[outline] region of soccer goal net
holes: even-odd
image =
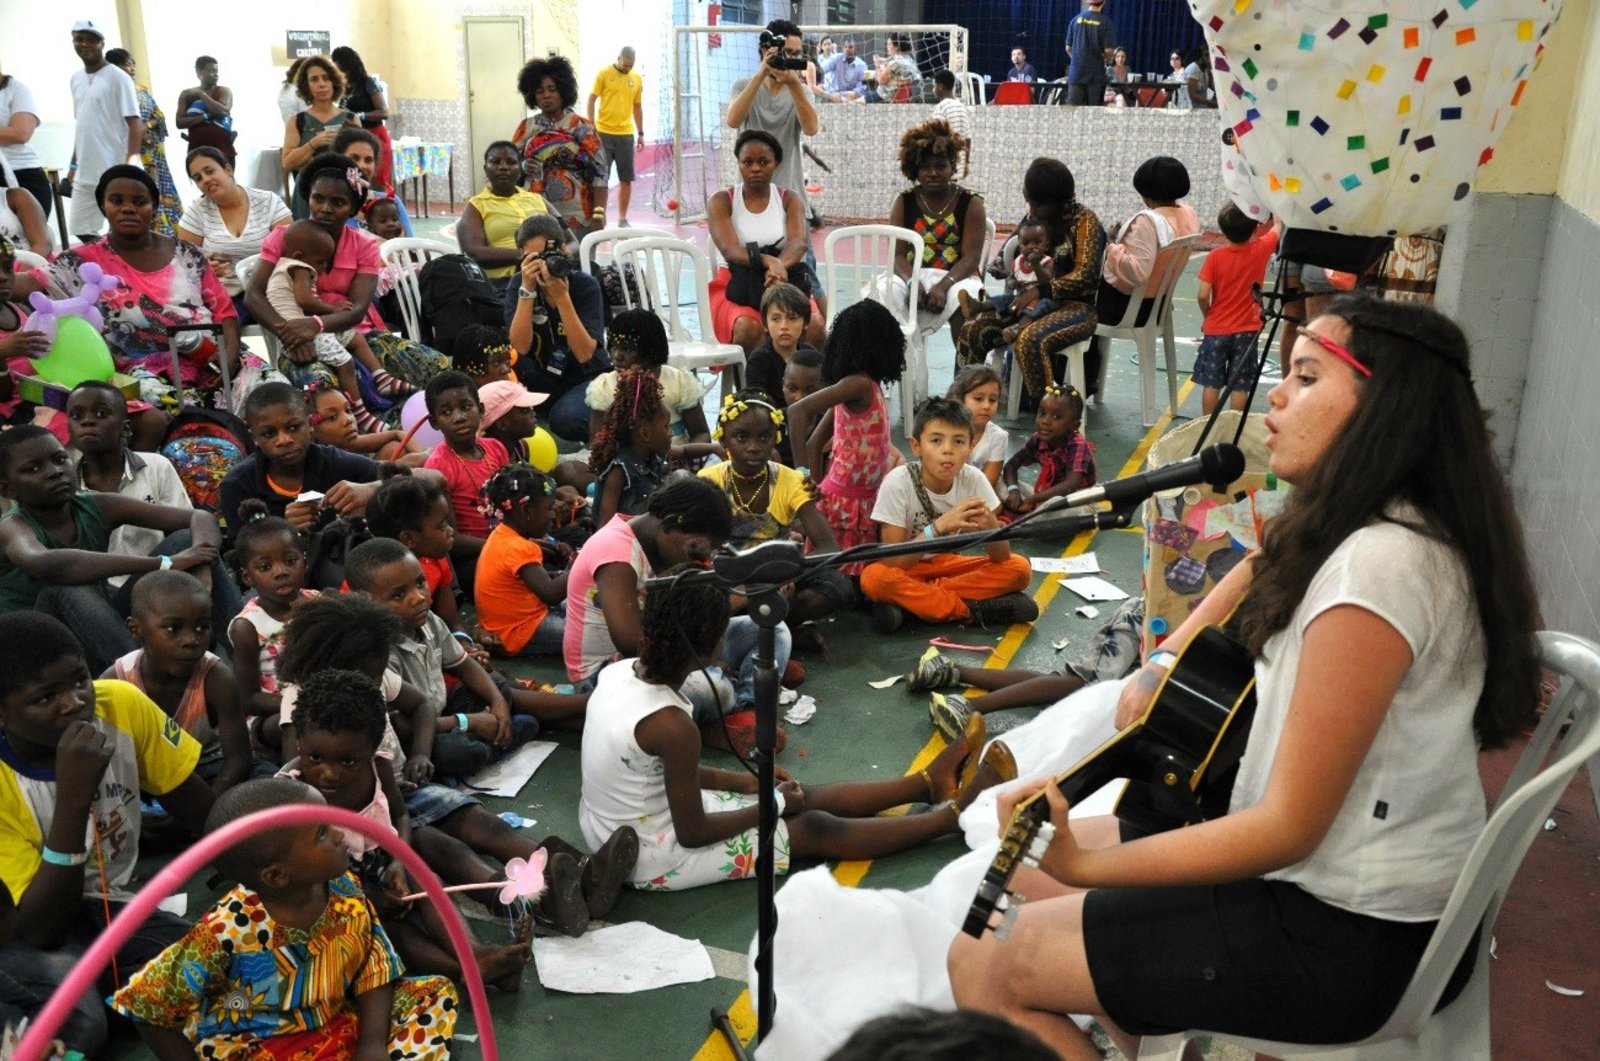
[[[720,25],[673,28],[670,32],[670,84],[665,86],[665,98],[672,100],[672,147],[670,156],[657,164],[653,207],[660,216],[675,216],[680,224],[704,219],[709,195],[733,182],[734,167],[728,155],[736,135],[723,121],[735,86],[756,73],[760,64],[759,39],[763,26]],[[908,56],[914,61],[918,76],[896,97],[899,102],[933,102],[932,75],[942,69],[965,71],[968,44],[966,28],[951,24],[930,25],[870,25],[802,26],[807,57],[815,62],[824,38],[830,38],[834,54],[842,54],[852,44],[870,82],[874,75],[876,57],[888,57],[890,35],[909,43]],[[826,77],[817,72],[817,87],[826,91]],[[824,95],[813,96],[819,105],[829,102]]]

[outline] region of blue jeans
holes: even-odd
[[[538,626],[533,635],[517,654],[519,657],[542,656],[562,656],[563,650],[565,619],[565,601],[551,607],[548,613]]]
[[[130,613],[133,588],[141,576],[131,576],[116,590],[104,581],[83,585],[55,585],[45,587],[36,598],[35,609],[63,621],[79,641],[92,674],[99,675],[109,668],[117,658],[139,647],[126,627],[126,618]],[[212,597],[212,650],[225,659],[232,659],[227,627],[242,609],[242,598],[230,574],[220,559],[211,563]],[[186,529],[168,535],[149,555],[174,555],[191,547],[192,533]]]
[[[746,615],[731,618],[725,633],[721,655],[723,666],[712,666],[692,672],[680,691],[693,705],[695,722],[702,725],[713,722],[722,715],[752,706],[755,694],[754,677],[760,627]],[[786,624],[781,624],[775,629],[774,652],[775,666],[780,676],[788,664],[792,647],[792,636]],[[730,680],[724,669],[737,669],[737,680]],[[711,677],[711,684],[707,684],[706,675]]]
[[[0,950],[0,1019],[12,1020],[21,1015],[35,1016],[108,924],[101,901],[85,898],[66,941],[55,950],[41,951],[14,939]],[[117,989],[109,963],[101,972],[97,989],[80,996],[56,1035],[67,1047],[91,1057],[101,1056],[109,1033],[104,996]],[[124,984],[146,963],[184,935],[190,924],[165,911],[157,911],[146,920],[116,953],[117,969]],[[113,917],[125,904],[111,903]]]
[[[574,386],[546,402],[536,410],[538,415],[556,436],[575,442],[587,442],[589,435],[590,412],[585,399],[586,383]]]

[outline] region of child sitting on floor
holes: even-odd
[[[727,452],[727,460],[702,470],[700,476],[718,485],[728,497],[733,512],[733,529],[729,541],[739,549],[800,531],[815,552],[836,552],[838,547],[830,528],[817,508],[809,482],[796,470],[773,461],[776,444],[783,434],[784,416],[761,391],[745,390],[726,399],[718,418],[716,436]],[[789,614],[791,628],[851,608],[856,596],[851,580],[836,568],[815,568],[794,584]],[[821,641],[814,632],[806,638],[808,644]]]
[[[483,485],[494,472],[509,462],[509,455],[500,441],[479,435],[483,408],[471,378],[452,369],[435,376],[426,384],[425,392],[429,423],[444,436],[444,441],[435,447],[424,466],[442,473],[454,515],[456,532],[452,553],[462,588],[470,597],[477,558],[492,526],[479,507],[479,496]]]
[[[668,364],[669,344],[664,324],[654,311],[634,308],[617,314],[607,326],[607,349],[615,369],[596,376],[586,387],[585,400],[590,409],[590,439],[596,438],[619,392],[621,373],[630,368],[641,368],[658,379],[663,403],[668,409],[672,445],[709,442],[711,437],[701,404],[706,389],[694,373]]]
[[[104,493],[115,493],[172,508],[193,510],[194,504],[171,460],[159,453],[137,453],[130,448],[129,408],[126,397],[111,383],[91,379],[80,384],[68,394],[65,412],[71,448],[78,452],[77,477],[81,488]],[[163,536],[158,530],[124,525],[112,533],[107,551],[126,556],[148,556],[160,543]],[[128,576],[115,576],[106,580],[119,588]]]
[[[553,576],[546,568],[544,547],[556,544],[547,538],[555,502],[553,481],[527,464],[511,464],[497,471],[484,486],[484,500],[500,519],[480,557],[476,603],[481,623],[494,634],[504,655],[561,655],[564,641],[567,570]]]
[[[982,471],[992,487],[996,487],[1009,449],[1009,435],[994,419],[1000,405],[1001,379],[995,370],[984,365],[974,365],[960,369],[945,396],[963,404],[972,415],[975,440],[968,462]]]
[[[285,765],[279,776],[302,779],[323,794],[331,806],[350,810],[393,832],[413,847],[447,884],[484,883],[502,876],[462,843],[412,816],[388,754],[381,746],[386,726],[382,693],[369,676],[337,668],[312,674],[300,684],[293,718],[301,753]],[[417,969],[459,979],[462,966],[451,947],[438,909],[429,901],[411,907],[400,900],[414,889],[402,864],[367,836],[353,832],[339,832],[340,839],[400,956]],[[520,925],[517,939],[507,946],[491,946],[474,941],[474,951],[486,979],[508,990],[518,989],[530,942]],[[552,888],[546,897],[552,910],[561,903],[576,923],[587,923],[575,862],[568,858],[549,870]],[[515,913],[486,896],[496,913]],[[471,798],[452,792],[459,804],[477,804]]]
[[[582,742],[582,793],[578,818],[589,843],[601,843],[620,827],[636,828],[641,850],[630,883],[645,890],[678,890],[750,876],[755,866],[757,812],[754,773],[713,768],[700,762],[701,739],[691,706],[679,690],[688,676],[718,649],[730,617],[725,591],[701,581],[645,596],[637,658],[624,658],[601,671],[595,697],[607,706],[587,719]],[[860,859],[898,852],[958,830],[958,813],[984,788],[1016,776],[1016,766],[1002,741],[984,747],[983,717],[974,714],[971,727],[921,771],[891,780],[803,786],[780,771],[776,872],[787,872],[791,858]],[[883,810],[914,803],[930,804],[922,813],[878,817]]]
[[[345,393],[326,380],[318,378],[305,387],[306,399],[311,408],[310,421],[313,442],[333,446],[348,452],[364,455],[380,461],[398,461],[419,465],[425,460],[426,450],[413,441],[406,441],[405,433],[396,429],[369,430],[363,433],[352,411],[352,403]]]
[[[674,448],[670,425],[670,410],[663,398],[660,379],[643,367],[633,367],[618,373],[618,395],[606,412],[604,422],[591,443],[590,467],[597,475],[594,506],[596,527],[602,527],[617,513],[633,517],[645,513],[650,494],[668,477],[668,459],[695,459],[718,454],[716,444],[691,444]]]
[[[381,484],[366,506],[365,515],[368,528],[374,536],[399,541],[415,555],[427,578],[432,595],[432,610],[446,623],[452,634],[469,647],[495,648],[497,639],[480,625],[468,631],[463,624],[454,588],[455,576],[450,556],[456,536],[451,500],[436,483],[408,474],[403,468],[386,468]]]
[[[931,398],[918,409],[911,444],[915,460],[888,473],[871,513],[884,543],[899,543],[921,536],[933,541],[942,536],[997,528],[999,500],[983,473],[968,463],[972,442],[972,417],[964,405],[946,398]],[[1012,553],[1005,541],[987,544],[984,556],[963,556],[944,553],[903,556],[870,563],[861,571],[861,592],[872,602],[874,623],[880,632],[890,633],[903,623],[906,611],[926,622],[960,621],[988,626],[1032,621],[1038,614],[1036,603],[1023,592],[1033,577],[1028,559]]]
[[[1096,470],[1091,446],[1079,429],[1085,401],[1075,387],[1050,385],[1045,388],[1036,413],[1035,431],[1023,447],[1006,462],[1002,471],[1007,491],[1004,504],[1008,517],[1034,510],[1042,502],[1058,496],[1064,496],[1093,485],[1096,481]],[[1035,463],[1040,467],[1034,486],[1030,489],[1018,481],[1019,469]]]
[[[290,225],[284,235],[282,253],[266,285],[266,297],[271,306],[286,321],[309,318],[321,325],[320,315],[339,313],[342,308],[322,299],[316,289],[316,279],[330,269],[334,255],[336,241],[314,221],[303,220]],[[322,332],[314,341],[318,359],[335,376],[362,430],[382,429],[382,422],[363,404],[354,363],[357,359],[369,371],[380,394],[402,397],[412,389],[385,371],[363,336],[353,329],[337,333]]]
[[[481,384],[478,392],[483,411],[480,429],[485,437],[496,439],[506,447],[512,463],[527,463],[551,476],[556,484],[558,524],[562,523],[562,508],[584,508],[586,490],[596,482],[596,476],[583,461],[552,456],[555,451],[554,439],[539,426],[535,408],[549,396],[528,390],[517,380],[500,380]],[[542,443],[550,448],[535,458],[536,444]]]
[[[770,286],[761,296],[761,312],[767,336],[751,353],[747,361],[745,376],[746,388],[776,396],[781,394],[783,374],[797,352],[802,350],[813,351],[814,347],[803,341],[811,315],[811,299],[798,288],[784,281]],[[778,403],[780,409],[786,408],[787,400]]]
[[[784,370],[782,378],[782,391],[786,415],[788,406],[821,389],[823,385],[822,370],[824,359],[821,352],[810,346],[803,346],[795,351]],[[779,462],[791,467],[796,466],[791,432],[785,432],[777,450]],[[833,420],[831,415],[824,415],[820,429],[824,432],[823,455],[830,450]]]
[[[447,1059],[460,1002],[455,987],[444,977],[404,977],[401,962],[355,876],[336,830],[323,824],[260,831],[217,857],[218,868],[240,882],[183,937],[145,966],[110,1000],[116,1011],[134,1020],[144,1043],[160,1057],[317,1057]],[[257,811],[325,802],[314,788],[285,777],[246,782],[219,799],[206,823],[208,833]]]
[[[505,329],[477,323],[468,323],[458,333],[451,349],[452,368],[469,376],[480,390],[488,383],[516,380],[511,368],[517,356]]]
[[[293,606],[303,598],[315,596],[318,591],[307,588],[308,569],[306,548],[302,538],[284,518],[268,515],[265,502],[248,498],[239,505],[241,525],[231,556],[241,587],[256,594],[243,607],[228,629],[240,705],[246,716],[262,716],[256,737],[269,748],[279,747],[277,717],[280,711],[280,691],[275,669]]]
[[[228,665],[206,647],[211,643],[211,599],[205,587],[191,575],[178,571],[159,571],[141,578],[133,592],[128,628],[141,647],[119,658],[102,677],[123,680],[142,690],[202,746],[195,771],[218,795],[246,779],[253,771],[249,735],[240,705],[234,676]]]

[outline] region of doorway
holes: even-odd
[[[470,176],[469,187],[476,190],[480,182],[480,168],[484,150],[494,141],[509,139],[528,111],[516,88],[517,76],[525,60],[523,20],[519,17],[467,17],[464,22],[471,158],[466,168]]]

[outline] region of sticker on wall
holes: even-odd
[[[1209,43],[1223,125],[1231,129],[1246,165],[1233,167],[1233,181],[1248,180],[1253,195],[1290,227],[1365,236],[1406,235],[1446,224],[1509,123],[1561,11],[1561,0],[1357,0],[1190,0]]]

